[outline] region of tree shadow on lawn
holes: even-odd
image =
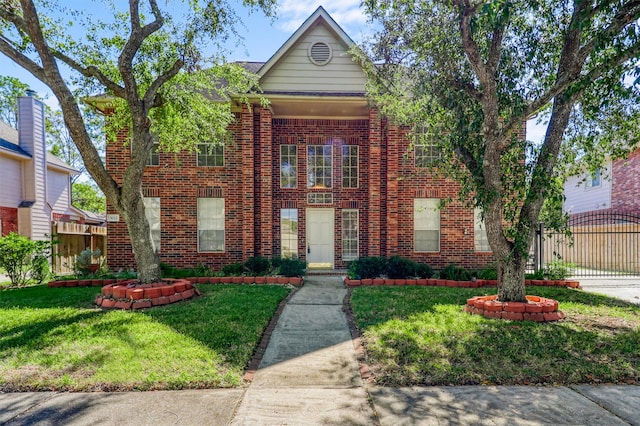
[[[564,289],[532,288],[527,293],[560,299],[560,310],[565,303],[567,320],[551,323],[522,322],[488,319],[462,312],[462,306],[470,296],[482,293],[477,290],[456,289],[435,291],[410,290],[403,298],[402,289],[374,290],[375,295],[366,301],[382,304],[386,299],[393,299],[387,307],[380,306],[381,314],[367,315],[360,321],[369,358],[378,384],[398,386],[415,385],[524,384],[546,383],[551,384],[640,381],[640,355],[637,351],[640,341],[640,307],[603,296]],[[363,315],[359,309],[354,308],[356,318]],[[361,305],[362,300],[357,300],[355,305]]]

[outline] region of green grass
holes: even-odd
[[[362,332],[369,363],[375,375],[378,384],[396,386],[419,385],[518,384],[628,383],[640,381],[640,307],[608,297],[567,289],[540,287],[530,287],[527,293],[557,299],[560,303],[560,310],[567,314],[567,320],[551,323],[520,322],[488,319],[461,311],[468,298],[475,295],[495,294],[495,289],[464,289],[433,287],[361,287],[353,290],[351,303],[357,324]]]
[[[242,375],[263,332],[279,303],[291,290],[277,286],[222,286],[199,286],[204,295],[190,301],[139,312],[97,310],[91,303],[98,292],[97,288],[48,288],[41,286],[0,291],[0,391],[55,390],[87,391],[92,390],[134,390],[232,387],[242,384]]]

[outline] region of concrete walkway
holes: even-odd
[[[568,387],[486,386],[389,388],[366,385],[361,379],[356,354],[342,306],[346,291],[338,277],[308,277],[303,288],[292,297],[282,313],[251,385],[244,389],[230,389],[119,393],[0,393],[0,425],[187,425],[371,425],[441,425],[466,424],[519,425],[640,425],[640,386],[594,386],[584,385]]]

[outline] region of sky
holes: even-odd
[[[360,0],[326,0],[322,1],[310,0],[279,0],[278,4],[277,17],[273,20],[266,17],[260,12],[256,11],[251,13],[240,5],[236,9],[242,21],[239,29],[245,39],[239,47],[234,44],[229,59],[265,62],[282,46],[293,33],[319,6],[323,6],[333,18],[354,41],[358,44],[373,34],[374,28],[360,7]],[[57,104],[49,89],[27,72],[0,54],[0,74],[16,77],[26,83],[53,107]],[[76,2],[84,7],[88,7],[88,13],[98,16],[104,12],[104,2],[97,0],[67,0],[68,4]],[[527,128],[527,138],[531,140],[540,140],[544,130],[544,126],[538,126],[533,122],[529,122]],[[239,3],[230,0],[231,5]]]

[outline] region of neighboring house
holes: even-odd
[[[628,155],[625,159],[607,160],[604,166],[593,173],[586,172],[581,175],[568,178],[564,186],[565,194],[564,210],[571,215],[596,211],[615,211],[640,214],[640,150],[636,150]]]
[[[32,96],[18,98],[18,131],[0,121],[0,223],[0,236],[15,232],[35,240],[47,240],[51,238],[60,241],[55,250],[59,256],[54,256],[54,272],[67,272],[66,264],[72,264],[74,256],[87,247],[100,248],[104,253],[106,230],[103,221],[86,215],[71,205],[71,176],[80,173],[46,150],[44,131],[44,104]]]
[[[456,200],[459,186],[456,182],[435,177],[427,166],[440,158],[438,150],[429,146],[410,151],[409,129],[400,128],[384,117],[367,100],[365,94],[366,76],[349,51],[353,42],[323,8],[318,8],[266,63],[249,62],[244,65],[259,75],[261,88],[271,104],[267,109],[255,103],[250,110],[245,106],[236,110],[236,120],[230,126],[230,140],[223,146],[200,146],[200,153],[154,153],[144,174],[143,189],[153,239],[162,262],[183,267],[203,264],[215,267],[244,260],[252,256],[296,256],[306,260],[311,267],[344,268],[348,262],[361,256],[402,256],[440,268],[452,262],[467,267],[482,267],[493,260],[479,215]],[[109,205],[109,266],[113,269],[135,267],[125,224]],[[125,133],[121,132],[117,140],[107,145],[107,168],[118,181],[130,160],[130,150]],[[453,199],[444,209],[437,209],[440,201]]]

